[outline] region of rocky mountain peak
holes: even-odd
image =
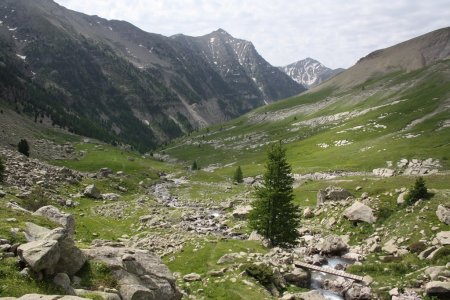
[[[325,66],[321,63],[313,58],[308,57],[302,60],[301,60],[280,68],[284,72],[297,82],[309,88],[317,85],[335,75],[343,71],[343,69],[338,69],[334,70],[329,68]]]

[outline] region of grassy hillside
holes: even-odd
[[[328,170],[360,170],[370,171],[374,168],[386,166],[386,161],[397,161],[402,158],[414,158],[423,159],[431,157],[439,160],[445,169],[449,168],[448,157],[450,150],[450,127],[443,125],[448,124],[450,96],[450,61],[446,60],[420,70],[408,73],[397,72],[372,80],[343,92],[333,92],[332,87],[285,100],[256,110],[240,118],[220,126],[212,127],[175,141],[163,151],[184,161],[197,160],[204,168],[210,164],[241,164],[247,175],[254,175],[261,172],[265,146],[280,139],[288,146],[288,156],[293,165],[294,172],[303,173]],[[215,172],[229,172],[231,168],[223,168]]]

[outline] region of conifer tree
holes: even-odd
[[[191,170],[199,170],[199,169],[198,165],[196,161],[194,161],[191,167]]]
[[[429,197],[428,191],[424,180],[422,177],[418,177],[416,180],[414,185],[410,190],[406,197],[406,203],[408,204],[412,204],[416,202],[420,199],[425,199]]]
[[[240,166],[238,166],[235,171],[234,173],[233,180],[234,182],[238,183],[242,183],[243,181],[243,174]]]
[[[4,165],[3,159],[0,156],[0,183],[2,183],[4,179],[5,166]]]
[[[293,202],[294,197],[292,188],[293,180],[291,173],[291,168],[286,159],[286,150],[282,147],[281,143],[273,145],[269,148],[263,185],[257,189],[256,194],[257,199],[251,204],[253,208],[249,215],[249,223],[250,227],[269,240],[273,246],[285,246],[294,245],[299,235],[297,229],[300,222],[300,217],[298,208]]]
[[[29,155],[29,145],[26,139],[21,139],[18,145],[18,151],[28,157]]]

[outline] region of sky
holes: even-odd
[[[157,33],[168,36],[180,33],[193,36],[201,36],[221,28],[235,37],[251,41],[262,56],[274,66],[283,66],[308,57],[316,59],[329,68],[347,68],[356,63],[358,59],[378,49],[385,48],[436,29],[450,26],[450,0],[271,0],[114,0],[54,0],[59,4],[71,9],[91,15],[96,15],[108,19],[125,20],[148,32]]]

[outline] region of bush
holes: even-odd
[[[1,184],[4,180],[5,167],[4,164],[3,160],[0,156],[0,182]]]
[[[28,143],[26,139],[21,139],[18,145],[18,151],[28,157],[29,156],[29,152],[30,148]]]
[[[415,253],[419,253],[426,249],[427,245],[423,242],[418,241],[418,242],[413,243],[408,247],[410,251],[410,252]]]
[[[262,285],[266,287],[270,286],[273,280],[273,270],[268,266],[264,264],[248,264],[243,267],[246,273],[246,274],[254,278]]]
[[[428,191],[423,178],[419,176],[416,180],[414,185],[410,190],[406,197],[405,202],[408,205],[414,204],[416,202],[420,199],[424,199],[429,198],[429,196]]]

